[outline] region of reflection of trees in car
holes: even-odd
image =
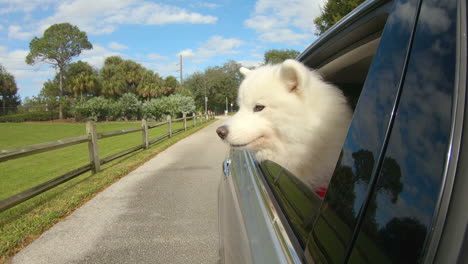
[[[362,149],[352,154],[354,162],[353,168],[346,166],[338,166],[334,173],[334,181],[340,184],[333,185],[329,192],[328,202],[334,205],[333,208],[339,208],[346,204],[350,208],[340,208],[339,212],[346,212],[346,214],[341,216],[349,219],[349,217],[354,218],[356,213],[352,207],[355,197],[354,192],[349,192],[355,185],[357,182],[365,185],[368,187],[375,161],[373,153],[367,150]],[[401,181],[401,170],[396,160],[390,157],[385,157],[380,174],[380,181],[376,191],[379,192],[386,192],[391,198],[392,203],[396,203],[399,195],[403,188]],[[346,199],[346,203],[336,201],[336,197],[341,197],[341,199]],[[342,154],[341,155],[338,164],[341,164]],[[371,203],[375,203],[374,199]]]
[[[338,166],[335,170],[332,181],[340,184],[330,184],[330,187],[327,193],[326,200],[339,216],[346,223],[354,222],[355,215],[353,206],[355,198],[355,193],[348,190],[353,189],[356,178],[351,167],[347,166]],[[341,152],[338,164],[341,164],[341,160],[343,156],[343,152]],[[340,201],[340,199],[347,200],[344,202]]]
[[[380,238],[382,248],[386,251],[388,257],[390,257],[393,261],[398,262],[405,258],[405,263],[416,263],[422,249],[420,245],[424,242],[427,231],[426,227],[414,218],[405,217],[403,218],[394,218],[390,221],[384,227],[379,230],[378,234]]]
[[[364,149],[358,151],[351,154],[354,161],[353,167],[345,166],[338,166],[335,171],[333,180],[338,184],[333,184],[328,193],[327,200],[331,207],[336,209],[336,212],[345,223],[350,223],[354,222],[357,215],[353,208],[356,197],[355,192],[348,191],[353,188],[356,183],[363,185],[368,189],[375,161],[373,153]],[[379,182],[376,192],[384,192],[388,194],[392,203],[396,203],[398,199],[398,195],[402,191],[403,186],[400,180],[402,176],[400,167],[396,160],[390,157],[385,157],[380,173]],[[369,201],[367,209],[368,217],[365,217],[362,227],[368,234],[375,235],[378,233],[378,225],[376,221],[376,217],[377,203],[375,194]],[[337,200],[337,197],[347,200],[345,202]],[[340,160],[337,164],[341,164],[342,155],[340,155]]]

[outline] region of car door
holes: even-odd
[[[316,262],[329,263],[343,263],[347,258],[347,253],[354,242],[353,234],[361,215],[365,210],[367,199],[366,195],[371,189],[371,178],[377,169],[380,155],[388,134],[389,126],[397,100],[402,77],[406,66],[419,6],[419,0],[399,0],[394,2],[393,6],[387,21],[357,104],[344,146],[324,201],[321,206],[319,215],[315,223],[307,244],[306,257]],[[407,11],[402,15],[402,9]]]
[[[341,263],[413,263],[432,259],[437,245],[432,239],[439,234],[433,232],[440,206],[444,186],[448,179],[449,166],[456,166],[457,151],[452,148],[457,134],[455,128],[460,129],[461,125],[455,125],[457,111],[454,102],[458,101],[457,60],[457,1],[396,1],[387,24],[356,109],[353,121],[325,200],[310,236],[308,246],[308,257],[316,262]]]

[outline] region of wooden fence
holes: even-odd
[[[141,149],[148,149],[149,145],[159,142],[167,137],[169,138],[174,134],[183,131],[214,118],[214,115],[194,115],[187,117],[185,113],[182,118],[174,119],[167,115],[167,121],[152,125],[148,125],[147,120],[142,120],[142,124],[140,128],[134,128],[115,131],[102,133],[97,133],[95,123],[89,121],[86,125],[86,129],[87,135],[27,146],[5,150],[0,150],[0,162],[15,159],[49,151],[87,142],[88,146],[90,163],[46,182],[15,195],[0,201],[0,212],[4,211],[57,186],[70,180],[86,172],[91,170],[95,173],[100,171],[100,166],[121,157]],[[99,156],[98,140],[105,138],[122,135],[137,132],[142,132],[142,144],[129,149],[101,159]],[[163,126],[167,125],[168,129],[167,133],[149,141],[148,130],[157,127]],[[184,122],[184,127],[173,131],[172,122]],[[192,120],[192,125],[187,126],[188,120]]]

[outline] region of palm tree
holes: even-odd
[[[124,93],[126,87],[126,83],[124,75],[122,73],[121,68],[117,65],[105,65],[101,70],[100,78],[101,78],[102,89],[102,93],[106,95],[115,97]]]
[[[93,74],[89,74],[85,72],[81,72],[71,80],[72,90],[76,98],[79,92],[80,96],[81,101],[83,98],[83,92],[88,93],[93,93],[93,92],[97,85],[97,77]]]
[[[176,90],[179,85],[179,83],[175,77],[173,76],[167,76],[164,81],[164,95],[168,96],[169,95],[173,94]]]
[[[127,88],[126,92],[129,93],[135,93],[135,90],[143,78],[143,76],[145,72],[144,68],[139,64],[131,60],[125,60],[121,65],[123,73],[124,73],[126,84],[127,82]]]
[[[159,80],[161,79],[157,73],[155,73],[151,70],[147,70],[143,75],[142,79],[137,87],[137,92],[140,96],[145,97],[148,102],[152,96],[153,97],[159,96],[161,89],[160,81]]]

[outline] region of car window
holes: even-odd
[[[411,44],[413,29],[415,25],[419,4],[418,0],[399,0],[394,2],[384,30],[356,106],[351,124],[337,165],[319,215],[308,240],[307,251],[311,259],[319,262],[338,263],[343,263],[354,240],[353,233],[357,223],[357,219],[364,209],[367,193],[372,185],[372,176],[377,167],[380,153],[386,138],[389,123],[392,117],[398,94],[402,75],[406,65],[408,50]],[[360,252],[365,251],[365,247],[357,247],[356,250]],[[407,11],[402,15],[401,10]]]
[[[425,243],[430,234],[435,210],[443,180],[450,144],[452,105],[456,80],[456,30],[457,0],[443,1],[425,0],[422,5],[403,86],[395,120],[375,186],[363,216],[361,228],[349,262],[356,263],[414,263],[421,262]],[[363,251],[356,250],[358,247],[367,249]],[[437,9],[437,15],[433,14]]]
[[[308,234],[316,217],[317,211],[322,199],[306,185],[288,171],[272,161],[263,161],[260,165],[267,182],[284,214],[288,217],[289,223],[299,242],[303,248],[304,248]]]

